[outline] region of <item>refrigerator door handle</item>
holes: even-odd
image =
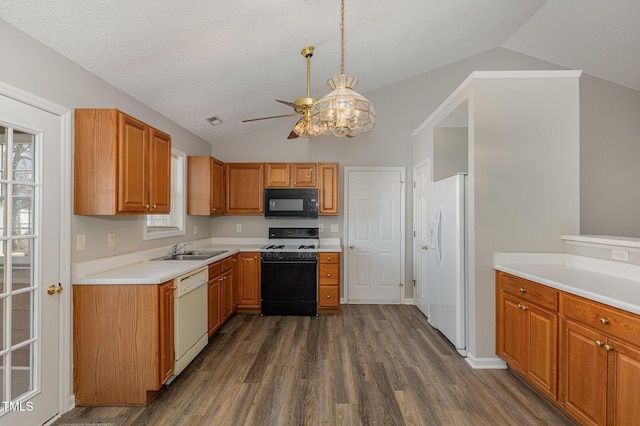
[[[435,246],[437,258],[439,263],[442,268],[443,264],[443,260],[442,239],[442,207],[439,205],[436,213],[435,234]]]

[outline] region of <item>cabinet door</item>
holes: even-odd
[[[501,292],[501,297],[499,297],[500,309],[500,316],[497,320],[500,325],[498,331],[499,332],[497,353],[501,357],[513,368],[522,372],[526,372],[526,356],[527,350],[526,343],[526,313],[521,308],[520,300],[505,292]]]
[[[291,163],[265,163],[265,187],[291,187]]]
[[[210,337],[220,328],[222,324],[221,305],[220,276],[216,276],[208,282],[208,336]]]
[[[526,304],[527,312],[528,329],[527,332],[528,336],[527,371],[528,376],[534,383],[538,387],[554,399],[557,399],[558,332],[558,315],[537,307],[531,304]]]
[[[292,176],[292,187],[309,187],[313,188],[317,187],[317,167],[316,163],[294,163],[291,170]]]
[[[318,163],[318,171],[319,177],[318,181],[319,195],[319,215],[339,215],[339,196],[338,173],[338,163]]]
[[[212,191],[213,176],[212,169],[213,158],[209,156],[189,156],[187,159],[187,215],[211,215],[212,199],[211,195]]]
[[[607,358],[607,352],[601,347],[606,338],[594,330],[567,319],[563,319],[562,324],[561,357],[561,401],[567,411],[579,420],[583,425],[605,425],[606,413],[606,403],[605,392],[607,384],[606,372]]]
[[[150,128],[144,123],[119,111],[118,188],[118,212],[125,213],[147,212],[147,207],[149,203],[146,179],[149,173],[147,169],[148,143]]]
[[[640,418],[640,405],[638,397],[638,385],[640,381],[640,348],[610,338],[604,351],[608,352],[607,366],[608,372],[607,378],[608,382],[607,397],[607,424],[618,425],[628,425],[637,424]]]
[[[239,279],[239,308],[260,308],[260,257],[259,253],[248,252],[246,253],[241,253],[240,256],[238,271],[240,272]]]
[[[158,286],[159,296],[159,357],[158,388],[172,375],[174,364],[174,309],[173,282],[171,281]]]
[[[224,273],[222,279],[222,312],[223,322],[227,320],[233,313],[233,271],[231,270]]]
[[[149,198],[149,212],[153,214],[166,213],[170,213],[171,189],[171,140],[170,136],[155,129],[152,129],[150,143],[150,159],[148,184]]]
[[[224,181],[224,163],[212,157],[211,189],[212,187],[210,214],[217,215],[222,215],[224,212],[225,188]]]
[[[264,195],[264,168],[263,163],[225,163],[225,178],[226,194],[225,213],[234,214],[251,214],[258,215],[263,214],[264,203],[263,199]]]
[[[237,311],[239,303],[239,284],[238,261],[238,255],[233,257],[233,271],[232,290],[233,308],[233,312]]]

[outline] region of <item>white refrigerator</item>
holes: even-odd
[[[467,174],[458,174],[433,183],[433,188],[430,197],[435,208],[430,219],[431,225],[431,241],[428,272],[429,292],[429,322],[450,341],[461,355],[466,356],[467,346],[467,309],[468,269],[467,208]]]

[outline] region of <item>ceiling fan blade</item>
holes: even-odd
[[[304,108],[292,102],[284,101],[280,100],[276,100],[276,101],[284,104],[291,107],[297,112],[302,113],[304,112]]]
[[[288,139],[293,139],[298,138],[298,135],[293,131],[295,130],[292,130],[287,138]]]
[[[278,115],[274,116],[264,117],[252,119],[242,120],[242,122],[249,122],[263,120],[276,118],[287,117],[295,116],[300,115],[297,113],[294,113],[290,114]]]

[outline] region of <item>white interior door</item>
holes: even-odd
[[[414,303],[428,318],[429,314],[429,293],[428,270],[428,260],[427,251],[430,243],[429,208],[430,202],[429,195],[430,175],[431,177],[430,164],[430,160],[426,160],[417,167],[414,171],[414,198],[413,202],[414,208],[413,222],[414,236],[414,243],[413,247],[414,257],[414,270],[415,288]]]
[[[47,287],[52,284],[60,291],[60,209],[61,187],[60,157],[61,143],[61,117],[1,95],[0,96],[0,254],[2,270],[0,274],[0,319],[3,333],[0,342],[0,369],[2,377],[0,424],[29,425],[42,424],[56,415],[59,411],[60,297],[59,291],[47,295]]]
[[[346,168],[347,208],[347,295],[348,303],[400,303],[403,289],[403,225],[404,209],[403,205],[404,175],[404,168]]]

